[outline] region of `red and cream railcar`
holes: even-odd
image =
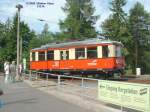
[[[107,73],[111,73],[121,71],[119,72],[123,71],[125,64],[124,59],[121,55],[122,48],[123,46],[121,42],[106,40],[98,39],[96,38],[92,39],[81,41],[62,43],[58,43],[60,44],[53,43],[42,46],[39,48],[32,49],[30,53],[30,69],[33,70],[42,70],[57,71],[64,72],[62,71],[77,72],[87,73],[89,71],[97,74],[103,72]]]

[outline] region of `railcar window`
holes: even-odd
[[[85,59],[85,48],[76,48],[75,51],[76,59]]]
[[[109,51],[108,46],[104,46],[103,45],[102,50],[103,55],[101,55],[105,58],[108,57]]]
[[[60,54],[61,60],[68,60],[69,58],[69,51],[60,51]]]
[[[68,61],[69,57],[69,51],[66,51],[66,56],[67,54],[66,58]]]
[[[38,53],[39,61],[44,61],[45,59],[45,52],[40,52]]]
[[[63,51],[60,51],[60,59],[63,60]]]
[[[32,61],[35,61],[35,52],[32,52]]]
[[[97,58],[97,47],[93,47],[91,48],[87,48],[87,57],[88,59]]]
[[[54,51],[48,51],[47,54],[47,60],[54,60]]]
[[[116,57],[121,57],[122,55],[121,50],[121,46],[118,46],[117,44],[116,48],[115,52],[116,50]]]

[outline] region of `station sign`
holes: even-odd
[[[140,84],[130,83],[114,81],[99,80],[98,85],[98,99],[102,100],[106,102],[122,106],[123,107],[131,108],[137,110],[143,111],[146,112],[150,112],[150,85],[146,84]]]

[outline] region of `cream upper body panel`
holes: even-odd
[[[38,53],[39,52],[35,52],[35,61],[38,61],[39,60]]]
[[[60,50],[54,50],[54,60],[60,60]]]
[[[75,48],[71,48],[70,50],[69,48],[69,59],[75,59]]]

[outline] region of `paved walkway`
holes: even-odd
[[[0,96],[0,100],[5,103],[3,104],[1,108],[0,106],[0,112],[92,112],[91,110],[87,110],[78,106],[71,104],[55,97],[46,93],[40,91],[27,85],[27,84],[20,82],[15,83],[11,84],[4,85],[3,79],[0,75],[0,86],[2,86],[4,91],[4,95]]]

